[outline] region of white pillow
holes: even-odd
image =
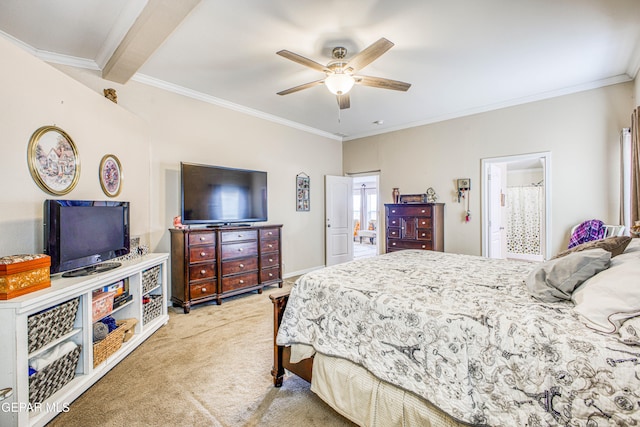
[[[590,328],[607,333],[615,333],[624,320],[640,315],[640,252],[633,252],[612,258],[609,268],[599,273],[586,281],[572,293],[571,298],[575,304],[575,310],[581,317],[584,323]]]
[[[631,240],[625,249],[623,253],[625,254],[628,253],[636,252],[640,252],[640,238],[632,238]]]

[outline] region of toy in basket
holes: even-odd
[[[96,367],[107,359],[111,355],[121,348],[122,344],[129,339],[130,339],[133,334],[133,329],[137,323],[137,319],[134,318],[130,319],[116,320],[117,328],[112,331],[103,339],[93,344],[93,367]]]

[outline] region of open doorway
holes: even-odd
[[[483,185],[482,190],[482,255],[492,258],[505,258],[537,261],[546,260],[550,252],[551,208],[551,199],[550,195],[551,181],[550,170],[551,152],[538,153],[487,159],[482,160]]]
[[[378,188],[378,175],[359,175],[353,177],[353,243],[354,247],[353,254],[354,259],[365,258],[374,256],[378,254],[379,235]]]

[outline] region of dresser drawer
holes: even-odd
[[[274,268],[269,268],[261,270],[260,275],[260,279],[261,283],[264,283],[280,279],[280,268],[278,267],[272,267]]]
[[[189,289],[190,293],[190,299],[196,299],[210,296],[216,294],[216,281],[215,280],[204,283],[194,284],[190,285]]]
[[[260,232],[260,236],[262,240],[269,239],[273,238],[276,239],[279,237],[279,229],[277,228],[269,228],[267,229],[261,229]]]
[[[431,218],[419,217],[415,219],[417,219],[417,226],[419,229],[422,228],[430,228],[432,227],[432,223]]]
[[[232,231],[223,231],[221,234],[221,243],[236,242],[250,240],[257,240],[257,230],[234,230]]]
[[[252,242],[234,243],[221,245],[221,255],[223,260],[257,255],[257,241]]]
[[[414,206],[406,205],[408,206],[396,207],[388,207],[388,215],[409,216],[424,216],[431,217],[432,213],[432,206]]]
[[[216,249],[215,245],[211,245],[207,246],[196,246],[189,248],[189,257],[190,263],[195,263],[215,260],[216,254]]]
[[[226,261],[222,262],[222,275],[225,276],[238,273],[254,271],[258,269],[258,261],[257,257],[252,257],[250,258],[244,258],[237,260],[230,261]]]
[[[432,230],[430,229],[420,229],[420,228],[416,231],[418,231],[416,238],[418,240],[432,240]]]
[[[400,228],[398,227],[389,227],[388,230],[388,238],[391,239],[396,239],[400,238]]]
[[[260,249],[262,253],[271,252],[277,252],[279,249],[279,240],[275,239],[273,240],[261,240],[260,245]]]
[[[189,266],[189,280],[192,281],[215,278],[216,274],[216,263],[207,263],[209,264],[193,265]]]
[[[389,242],[389,249],[393,250],[394,249],[414,249],[431,250],[433,247],[433,243],[430,241],[412,241],[394,240]]]
[[[279,253],[275,253],[271,254],[264,254],[261,258],[261,267],[264,268],[276,266],[279,266],[280,262],[279,257]]]
[[[226,277],[222,277],[222,293],[227,292],[247,287],[256,286],[258,283],[258,272],[251,272],[253,273],[248,273]]]
[[[211,232],[190,232],[188,239],[189,246],[200,245],[215,245],[216,240],[215,237],[215,233],[210,231]]]
[[[387,226],[388,227],[400,227],[401,223],[401,218],[399,217],[390,217],[392,216],[388,217]]]

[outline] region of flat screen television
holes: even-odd
[[[63,276],[78,276],[96,273],[120,266],[117,262],[103,263],[105,261],[128,254],[130,250],[129,202],[119,201],[45,200],[44,205],[44,252],[51,257],[51,274],[66,272]]]
[[[267,195],[267,172],[181,162],[181,215],[183,224],[205,224],[218,225],[267,221],[268,216]]]

